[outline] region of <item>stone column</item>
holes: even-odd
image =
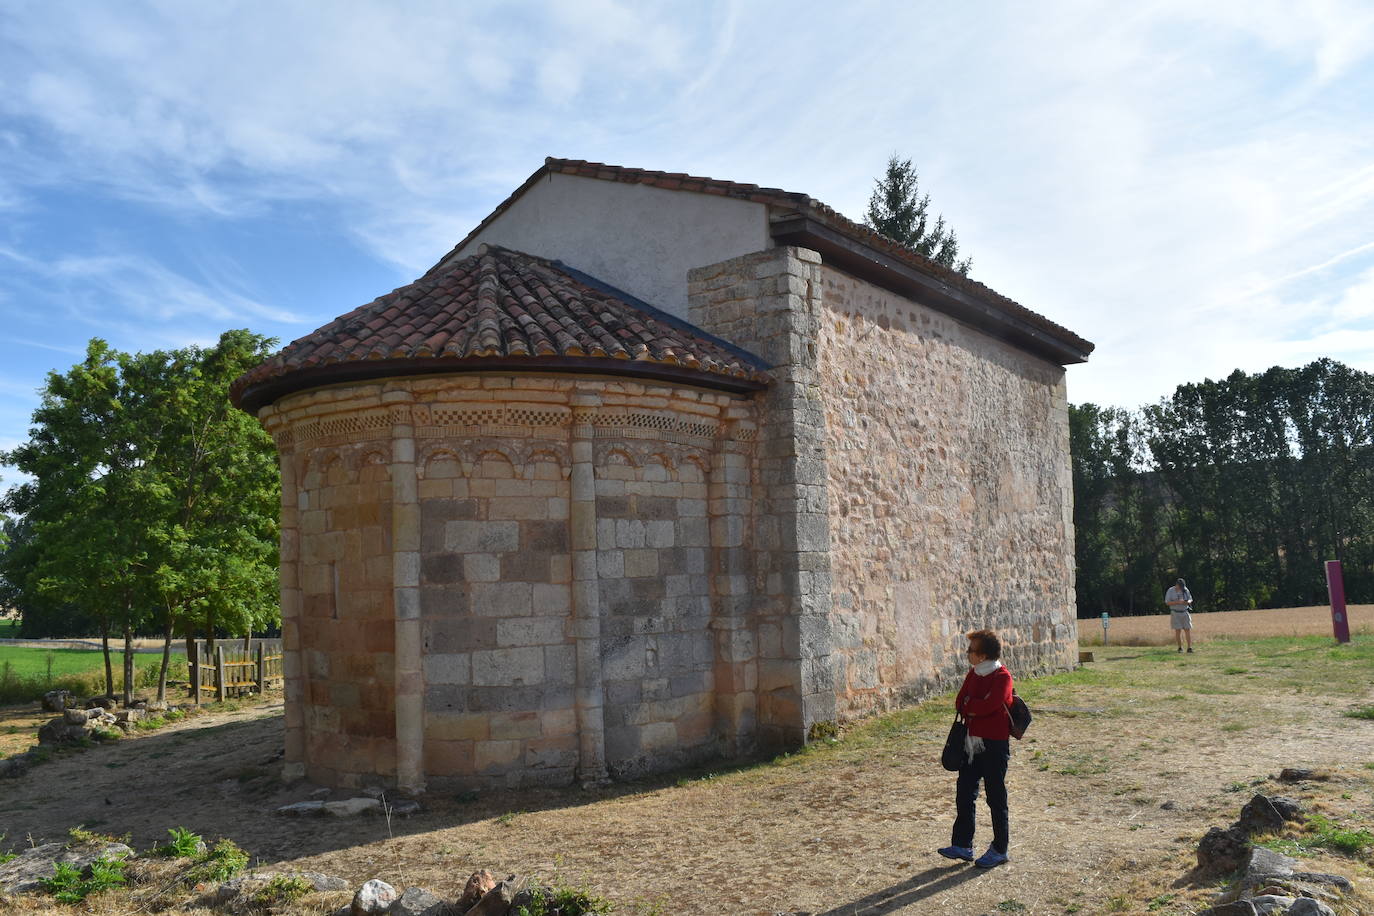
[[[426,785],[423,766],[424,734],[422,647],[420,612],[420,513],[415,455],[416,450],[410,391],[390,390],[383,393],[382,401],[390,405],[392,422],[390,475],[392,490],[392,522],[396,773],[398,789],[409,794],[422,793]]]
[[[757,452],[760,491],[755,512],[756,581],[764,587],[757,597],[758,732],[764,745],[795,746],[806,741],[814,724],[835,720],[836,701],[830,613],[832,601],[825,417],[820,395],[817,346],[822,316],[820,254],[803,248],[778,247],[689,271],[689,317],[694,323],[762,357],[770,366],[773,383],[761,398]]]
[[[305,495],[298,492],[294,450],[289,431],[269,419],[268,412],[276,413],[269,406],[259,416],[272,434],[278,448],[281,483],[281,521],[279,567],[280,604],[282,624],[285,761],[281,778],[288,782],[305,777],[304,699],[305,689],[299,626],[302,603],[299,575],[300,551],[299,512]]]
[[[597,563],[597,522],[592,413],[601,403],[599,396],[589,393],[573,393],[572,399],[570,503],[569,515],[572,576],[573,632],[576,650],[576,678],[575,701],[580,744],[579,751],[578,777],[585,787],[603,783],[608,779],[606,763],[601,645],[601,613]]]
[[[757,665],[751,589],[752,554],[747,536],[752,520],[751,460],[752,441],[757,431],[749,406],[730,407],[718,441],[708,484],[708,511],[710,518],[712,628],[715,634],[715,660],[714,671],[716,728],[723,741],[723,753],[730,757],[744,756],[754,750],[757,724]]]

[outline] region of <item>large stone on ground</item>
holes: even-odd
[[[1299,801],[1285,796],[1269,796],[1268,799],[1285,821],[1296,821],[1301,817],[1302,807]]]
[[[30,848],[22,852],[14,859],[0,866],[0,892],[13,894],[30,893],[42,890],[42,881],[53,876],[55,864],[64,863],[84,873],[98,859],[130,859],[136,856],[135,851],[123,843],[100,843],[83,846],[76,849],[68,849],[62,844],[52,843]]]
[[[1267,878],[1289,876],[1293,874],[1294,867],[1298,864],[1296,860],[1264,847],[1252,847],[1244,863],[1244,873],[1243,880],[1257,882],[1262,881]]]
[[[1263,834],[1277,833],[1283,828],[1285,821],[1283,816],[1269,798],[1263,795],[1256,795],[1242,807],[1239,818],[1231,829],[1247,837]]]
[[[1260,916],[1275,916],[1286,913],[1288,909],[1295,901],[1294,897],[1271,895],[1262,895],[1249,898],[1249,902],[1254,906],[1256,913]]]
[[[1219,904],[1208,909],[1201,911],[1197,916],[1256,916],[1256,908],[1247,900],[1238,900]]]
[[[351,887],[350,882],[342,878],[314,872],[280,872],[264,871],[241,875],[219,885],[199,899],[199,904],[208,907],[221,907],[236,901],[249,900],[279,875],[289,878],[302,878],[309,882],[314,892],[328,892],[347,891]]]
[[[1234,830],[1212,827],[1199,843],[1197,850],[1198,871],[1208,874],[1220,874],[1232,872],[1241,867],[1246,860],[1251,847],[1246,838]]]
[[[483,896],[476,906],[467,912],[466,916],[507,916],[511,908],[516,891],[513,874],[509,879],[500,882]]]
[[[1310,898],[1300,897],[1288,909],[1287,916],[1336,916],[1335,911],[1324,903]]]
[[[418,887],[410,887],[405,890],[388,911],[389,916],[442,916],[446,906],[442,899],[425,889]]]
[[[70,699],[72,695],[70,691],[63,689],[59,689],[46,692],[42,700],[42,710],[48,712],[63,712],[67,707]]]
[[[316,800],[299,802],[282,806],[276,809],[276,814],[287,816],[320,816],[324,814],[324,802]]]
[[[99,708],[107,710],[113,710],[117,705],[117,701],[115,697],[111,696],[95,696],[87,699],[84,704],[85,708],[90,709]]]
[[[363,884],[355,894],[352,904],[352,913],[356,916],[373,916],[387,912],[400,895],[392,885],[378,879],[371,879]]]
[[[421,810],[420,802],[410,799],[399,799],[394,801],[389,801],[384,804],[383,813],[393,817],[408,817],[418,814]]]
[[[73,744],[79,742],[87,736],[88,730],[86,725],[75,725],[67,723],[64,718],[59,717],[51,720],[39,728],[37,737],[40,744],[53,745]]]
[[[464,890],[457,903],[457,908],[460,913],[465,913],[479,902],[483,896],[496,886],[496,879],[488,870],[482,869],[472,874],[465,885]]]
[[[88,709],[72,708],[62,710],[63,715],[63,719],[67,724],[84,726],[88,724],[91,719],[98,719],[104,711],[98,708]]]
[[[354,816],[371,811],[381,811],[381,802],[377,799],[361,797],[337,801],[322,802],[323,812],[338,817],[347,817]]]
[[[1330,774],[1324,771],[1307,768],[1283,768],[1278,777],[1279,781],[1291,783],[1307,781],[1326,781],[1330,780]]]

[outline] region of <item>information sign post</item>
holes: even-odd
[[[1101,615],[1101,619],[1103,630],[1103,643],[1104,647],[1108,644],[1109,612],[1103,612]]]
[[[1350,641],[1349,624],[1343,582],[1341,563],[1337,560],[1325,562],[1325,567],[1332,617],[1334,635],[1337,643],[1346,643]]]

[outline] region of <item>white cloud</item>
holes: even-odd
[[[955,226],[978,279],[1100,343],[1089,365],[1070,370],[1073,397],[1138,405],[1195,376],[1335,354],[1374,370],[1364,326],[1374,260],[1374,7],[1358,1],[1152,0],[1127,7],[1077,0],[1053,4],[720,3],[648,6],[602,0],[515,5],[497,2],[190,4],[168,1],[103,6],[50,1],[0,15],[0,152],[9,158],[0,183],[0,207],[24,210],[34,187],[75,188],[228,219],[267,212],[290,220],[290,203],[329,202],[342,228],[374,254],[415,273],[429,266],[550,154],[756,182],[807,192],[857,218],[887,154],[914,158],[934,205]],[[115,251],[108,259],[72,258],[48,266],[88,320],[126,323],[233,313],[293,321],[242,292],[254,285],[228,268],[195,282],[144,256]],[[1164,340],[1187,341],[1186,359],[1160,359]]]

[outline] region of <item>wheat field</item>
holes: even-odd
[[[1321,606],[1237,611],[1193,613],[1193,643],[1197,644],[1218,638],[1252,639],[1265,637],[1333,635],[1330,606]],[[1143,616],[1109,618],[1108,643],[1112,645],[1141,646],[1172,644],[1174,640],[1167,612]],[[1374,604],[1348,605],[1349,626],[1351,634],[1374,632]],[[1078,620],[1080,646],[1103,646],[1103,629],[1098,618]]]

